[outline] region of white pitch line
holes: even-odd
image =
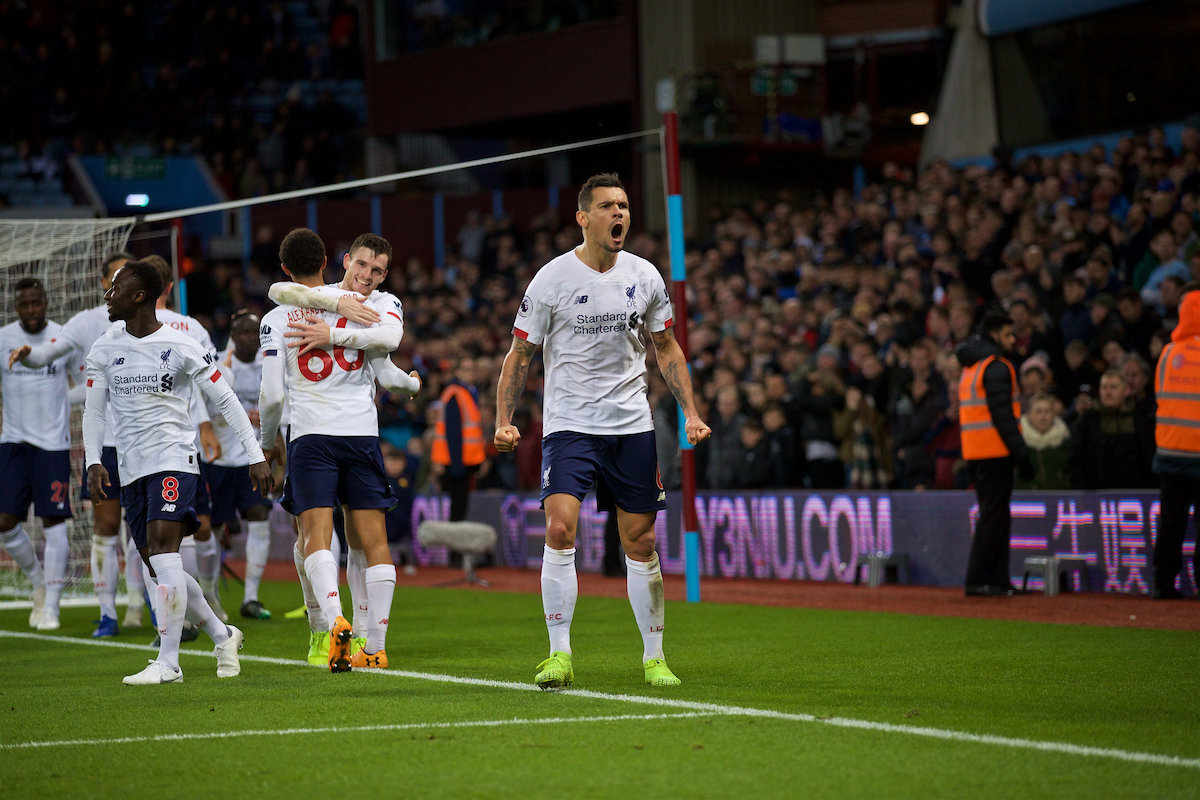
[[[836,717],[818,717],[814,715],[657,697],[598,692],[588,690],[570,689],[555,692],[555,694],[668,708],[686,709],[696,715],[741,716],[823,724],[840,727],[980,744],[1067,754],[1200,770],[1200,759],[1072,744],[1063,742],[1043,741]],[[536,685],[517,682],[470,678],[443,674],[398,670],[367,670],[370,675],[524,691],[540,691]],[[148,645],[60,636],[50,636],[27,632],[0,630],[0,638],[6,637],[157,652],[157,648]],[[289,666],[312,667],[307,661],[242,654],[240,660]],[[181,650],[181,655],[214,657],[209,651]]]
[[[173,734],[102,739],[90,739],[24,742],[0,745],[0,750],[32,749],[75,746],[106,745],[235,738],[257,736],[280,736],[312,734],[374,732],[511,726],[516,725],[542,725],[572,723],[662,720],[713,716],[708,714],[684,712],[675,714],[622,715],[489,720],[344,726],[312,728],[295,728],[272,730],[243,730],[222,732]]]

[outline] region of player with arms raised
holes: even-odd
[[[3,394],[3,425],[0,438],[0,542],[34,585],[34,606],[29,623],[40,630],[59,629],[59,605],[69,553],[66,518],[71,517],[68,495],[70,474],[70,409],[68,381],[73,378],[82,384],[82,357],[73,349],[44,367],[30,368],[11,360],[0,381]],[[30,276],[16,281],[14,295],[19,320],[0,329],[0,352],[10,353],[49,342],[63,327],[46,319],[47,301],[42,282]],[[33,543],[21,525],[31,503],[43,524],[45,535],[44,569],[39,566]]]
[[[262,386],[259,403],[262,447],[272,459],[277,456],[274,443],[286,394],[291,417],[288,457],[289,471],[283,502],[297,516],[305,553],[304,574],[308,580],[306,606],[315,601],[329,629],[329,665],[332,672],[350,671],[352,628],[342,615],[338,584],[338,568],[329,549],[333,531],[333,508],[339,500],[345,503],[367,559],[365,579],[369,613],[366,648],[356,656],[361,666],[386,667],[385,639],[396,575],[387,546],[384,511],[393,504],[380,450],[374,394],[375,379],[389,389],[411,393],[419,389],[419,381],[398,369],[384,353],[368,355],[360,350],[334,345],[331,350],[320,347],[301,354],[301,348],[288,348],[285,334],[290,323],[318,317],[330,328],[346,328],[358,332],[359,325],[324,309],[281,305],[264,316],[260,333],[263,353]],[[337,287],[323,286],[322,274],[327,262],[323,241],[312,231],[301,227],[290,232],[280,246],[281,266],[298,284],[337,296],[350,293]]]
[[[87,359],[87,403],[84,418],[85,455],[92,497],[105,498],[113,490],[101,454],[106,412],[110,403],[122,483],[121,496],[133,540],[157,580],[155,602],[160,641],[159,655],[143,671],[123,679],[128,685],[148,685],[183,681],[177,657],[186,607],[200,620],[200,627],[214,640],[218,678],[241,674],[237,653],[243,637],[240,631],[222,623],[205,599],[200,586],[184,569],[178,548],[184,536],[198,525],[193,503],[199,476],[196,449],[196,432],[184,387],[202,390],[228,423],[236,429],[243,447],[251,454],[250,478],[264,493],[272,488],[271,472],[255,440],[253,429],[233,390],[221,378],[211,356],[190,337],[157,320],[154,306],[164,287],[157,268],[144,261],[130,261],[118,271],[106,298],[115,325],[95,343]]]
[[[654,522],[658,511],[666,508],[665,493],[658,477],[653,424],[647,394],[645,347],[640,335],[644,327],[653,341],[662,375],[685,414],[687,440],[694,444],[707,438],[711,429],[698,417],[686,361],[673,335],[671,307],[663,279],[653,264],[622,250],[630,223],[628,197],[615,173],[592,176],[580,190],[576,218],[584,234],[584,244],[544,265],[529,284],[513,329],[514,338],[499,378],[495,443],[500,452],[513,451],[521,437],[511,420],[525,386],[528,366],[539,343],[543,348],[545,375],[541,495],[548,523],[541,578],[543,607],[550,640],[550,656],[538,666],[535,682],[544,689],[568,687],[574,680],[569,632],[578,593],[574,546],[581,500],[595,486],[602,506],[615,511],[626,556],[629,599],[644,642],[643,662],[645,682],[655,686],[677,686],[681,681],[668,669],[662,650],[665,613],[662,577],[655,548]]]

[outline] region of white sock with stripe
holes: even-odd
[[[320,550],[306,557],[304,565],[315,595],[316,600],[319,604],[329,626],[327,630],[331,629],[342,612],[338,584],[339,570],[330,550]]]

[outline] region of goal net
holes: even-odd
[[[102,302],[103,292],[100,281],[103,261],[112,253],[125,249],[135,218],[106,218],[102,219],[0,219],[0,326],[18,321],[14,306],[13,285],[23,277],[37,277],[45,286],[48,304],[47,319],[64,325],[75,314]],[[64,583],[64,598],[89,596],[93,594],[90,572],[90,556],[92,525],[90,506],[84,507],[79,498],[84,458],[81,427],[82,406],[72,408],[72,434],[70,500],[74,517],[68,524],[70,552]],[[0,547],[0,601],[29,598],[32,586],[11,558]],[[24,526],[37,546],[40,558],[44,549],[43,529],[31,510]],[[7,352],[0,355],[0,383],[7,377]]]

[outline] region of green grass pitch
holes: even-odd
[[[538,596],[400,587],[396,592],[389,632],[391,674],[331,674],[313,667],[244,659],[240,678],[219,680],[209,656],[183,655],[184,684],[126,688],[120,678],[141,668],[152,651],[0,635],[0,797],[291,797],[348,796],[393,797],[957,797],[1200,797],[1200,637],[1198,633],[708,604],[668,604],[667,660],[685,684],[674,690],[651,689],[642,682],[640,642],[626,601],[581,597],[572,629],[577,692],[549,693],[527,690],[547,642]],[[245,656],[304,659],[308,624],[281,618],[300,601],[298,584],[269,583],[262,596],[277,618],[245,624]],[[65,608],[58,636],[85,639],[95,611]],[[0,632],[28,633],[26,612],[0,612]],[[144,645],[154,634],[148,626],[116,641]],[[205,637],[184,649],[210,650]],[[229,593],[225,608],[235,608],[240,595]]]

